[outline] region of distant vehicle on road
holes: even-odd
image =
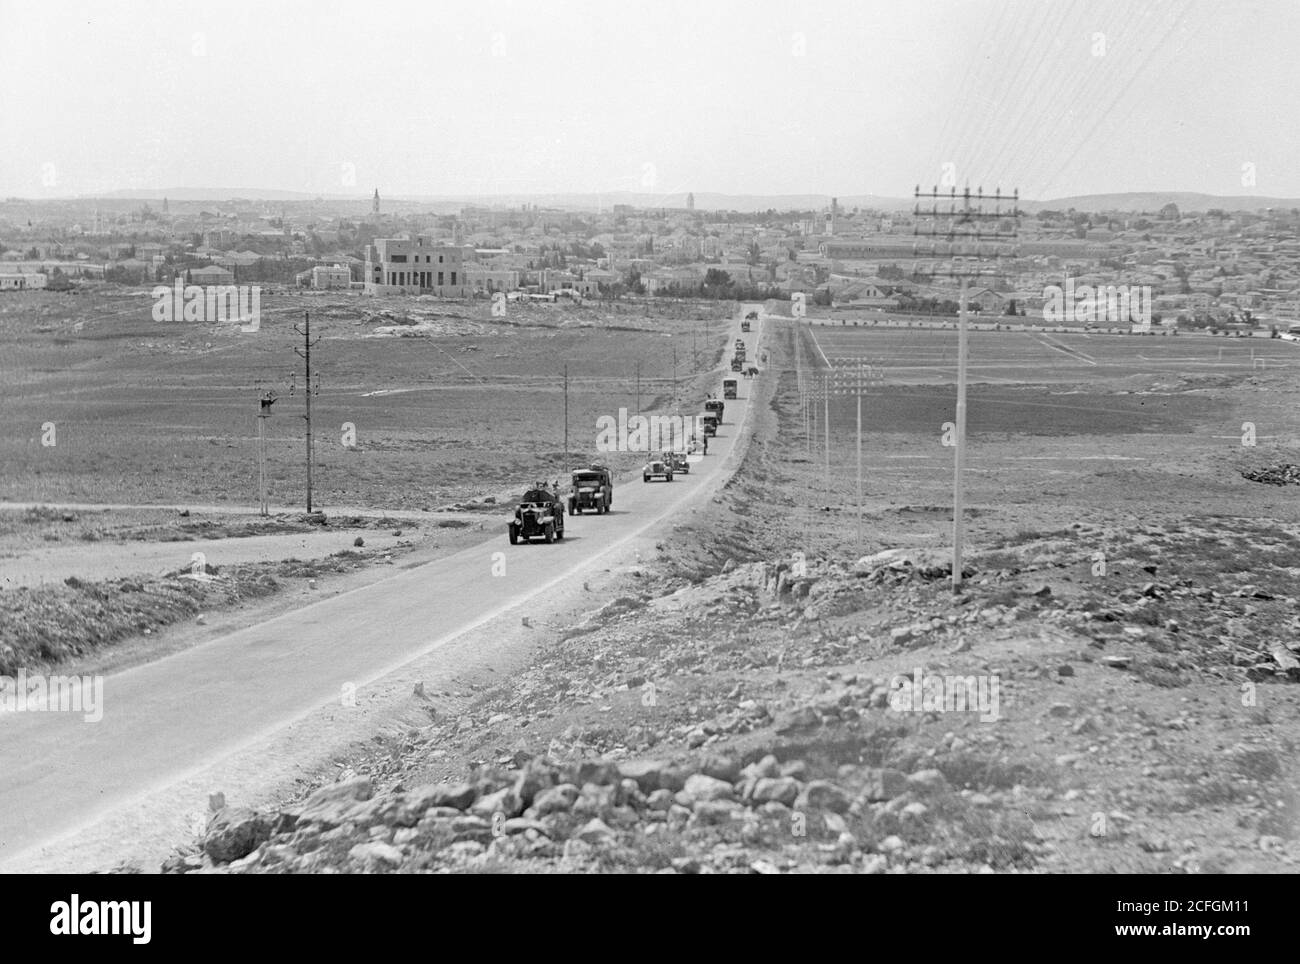
[[[513,517],[508,523],[509,542],[514,545],[521,539],[530,543],[534,537],[543,537],[547,543],[564,538],[564,515],[562,503],[550,490],[540,484],[526,491]]]
[[[743,367],[743,359],[737,355],[731,360],[731,370],[737,372],[742,371]]]
[[[721,423],[724,417],[725,405],[724,401],[716,398],[711,398],[705,402],[705,411],[713,413],[717,416],[718,422]],[[727,396],[733,398],[736,396]],[[734,379],[729,380],[734,381]]]
[[[723,391],[724,399],[736,399],[738,390],[738,379],[729,377],[723,379]],[[706,403],[706,408],[708,407],[708,403]]]
[[[704,427],[704,433],[706,437],[716,436],[720,420],[716,413],[706,410],[701,416]]]
[[[662,460],[669,465],[675,474],[689,474],[690,470],[690,465],[686,452],[664,451]]]
[[[647,483],[653,478],[662,478],[668,482],[673,482],[673,470],[671,464],[659,459],[651,461],[644,466],[643,471],[643,482]]]

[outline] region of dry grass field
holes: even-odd
[[[279,393],[267,430],[269,497],[272,504],[301,505],[305,489],[304,404],[300,337],[291,330],[310,310],[319,394],[313,398],[313,423],[317,439],[314,487],[317,506],[360,505],[415,509],[512,489],[595,456],[596,417],[636,409],[639,362],[642,410],[671,410],[674,375],[684,412],[693,412],[703,394],[703,373],[718,363],[730,304],[510,305],[506,318],[492,318],[487,301],[461,303],[273,290],[263,290],[261,330],[243,333],[236,324],[155,323],[148,290],[7,294],[0,304],[0,398],[6,430],[0,437],[0,497],[12,501],[256,504],[256,412],[262,391]],[[563,371],[568,364],[570,455],[565,457]],[[345,423],[355,426],[356,446],[343,445]],[[290,372],[297,370],[297,392],[290,397]],[[636,459],[612,459],[622,469]]]

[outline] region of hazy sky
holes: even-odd
[[[121,188],[260,187],[328,194],[438,195],[612,191],[909,195],[916,182],[939,183],[949,162],[958,184],[1017,186],[1030,199],[1111,191],[1179,190],[1300,197],[1300,127],[1294,120],[1300,86],[1300,4],[1293,0],[940,0],[573,2],[333,2],[141,0],[44,3],[0,0],[1,196],[67,196]]]

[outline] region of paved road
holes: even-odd
[[[31,849],[110,817],[139,798],[279,731],[324,705],[337,704],[343,684],[365,685],[448,643],[458,635],[580,573],[680,509],[687,500],[721,484],[739,460],[729,457],[743,438],[752,381],[741,378],[741,399],[727,403],[724,424],[708,455],[672,483],[621,483],[616,489],[612,514],[569,518],[564,542],[509,546],[503,512],[496,518],[492,540],[150,663],[108,675],[103,682],[103,717],[93,724],[70,712],[0,712],[0,865],[21,858],[30,866]],[[744,338],[753,346],[762,334],[758,327]],[[503,559],[507,577],[492,575]]]

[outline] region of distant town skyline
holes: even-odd
[[[1280,0],[1123,2],[1119,0],[975,0],[964,2],[683,3],[632,12],[575,0],[546,8],[516,2],[390,4],[382,16],[346,2],[203,5],[187,0],[60,4],[29,17],[11,0],[0,0],[13,28],[0,37],[0,80],[7,130],[0,194],[37,199],[183,186],[368,196],[377,184],[385,197],[632,193],[907,197],[916,183],[1016,187],[1031,200],[1138,191],[1300,197],[1300,130],[1281,121],[1300,76],[1292,51],[1300,34],[1300,6]]]

